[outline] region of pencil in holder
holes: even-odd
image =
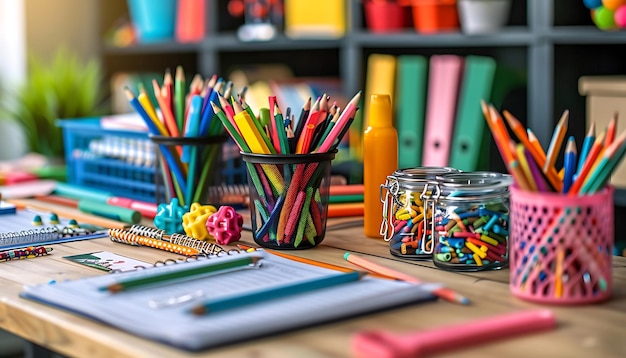
[[[325,235],[328,207],[331,162],[337,151],[323,153],[301,154],[287,155],[241,153],[248,170],[251,222],[255,242],[264,247],[274,249],[305,249],[314,247],[321,243]]]
[[[203,204],[219,205],[221,198],[218,189],[221,179],[220,163],[223,143],[229,138],[225,135],[201,137],[177,137],[150,135],[150,139],[156,144],[158,155],[156,177],[156,195],[157,203],[170,203],[172,198],[177,198],[181,205],[188,207],[195,202]]]
[[[614,214],[613,195],[614,189],[610,186],[592,195],[576,196],[542,192],[529,192],[512,185],[510,200],[511,204],[510,261],[510,290],[516,297],[540,303],[563,304],[586,304],[599,302],[610,298],[612,289],[612,249],[614,242]]]

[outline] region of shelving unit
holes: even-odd
[[[237,39],[236,31],[242,20],[231,18],[226,11],[227,0],[207,1],[207,35],[202,42],[191,44],[183,44],[174,42],[119,48],[104,45],[102,49],[103,64],[107,75],[119,70],[141,71],[158,71],[181,64],[190,72],[196,71],[206,76],[216,73],[224,75],[237,66],[258,63],[286,63],[293,69],[296,76],[332,76],[341,78],[346,96],[350,96],[364,87],[367,56],[372,53],[433,55],[437,53],[472,54],[493,56],[498,62],[527,74],[527,87],[510,99],[508,109],[532,129],[542,143],[549,143],[555,123],[566,108],[570,111],[570,133],[581,139],[585,133],[585,100],[577,92],[578,77],[586,75],[626,74],[626,60],[614,54],[621,46],[626,45],[626,31],[603,32],[595,27],[582,1],[560,0],[513,0],[509,23],[500,33],[485,35],[465,35],[460,32],[423,35],[410,28],[398,33],[374,34],[367,31],[363,17],[361,0],[347,0],[348,33],[340,39],[320,39],[294,40],[281,35],[268,42],[242,42]],[[102,32],[109,29],[118,16],[126,12],[126,0],[101,0]],[[618,201],[626,206],[626,199]],[[617,198],[626,197],[620,193]]]

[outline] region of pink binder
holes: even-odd
[[[432,55],[430,59],[429,81],[428,88],[422,166],[447,166],[453,133],[454,121],[456,114],[457,99],[464,61],[463,56],[453,55]]]

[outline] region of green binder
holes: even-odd
[[[483,115],[481,107],[481,101],[490,102],[496,69],[496,62],[493,58],[482,56],[468,55],[465,59],[464,71],[457,106],[456,119],[450,153],[449,166],[465,171],[483,170],[481,163],[488,163],[483,142],[489,142],[485,140],[487,131],[486,121]]]
[[[411,168],[420,166],[422,161],[423,135],[425,116],[426,95],[428,78],[428,59],[420,55],[402,55],[397,57],[397,68],[396,123],[396,128],[398,132],[398,164],[400,168]]]

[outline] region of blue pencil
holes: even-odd
[[[203,108],[202,114],[200,122],[199,133],[200,136],[205,136],[209,135],[209,129],[215,114],[209,103],[219,103],[218,94],[224,81],[220,78],[212,89],[207,99],[208,105]]]
[[[125,93],[131,105],[142,118],[148,127],[150,133],[157,136],[160,136],[160,132],[143,107],[136,97],[129,88],[125,88]],[[174,174],[179,186],[183,192],[186,192],[186,183],[185,178],[169,148],[160,144],[159,147],[160,151],[165,159],[170,169]]]
[[[279,286],[256,290],[251,292],[208,301],[191,309],[191,312],[196,315],[203,315],[253,304],[271,300],[280,299],[284,297],[331,287],[359,280],[364,273],[357,271],[351,271],[353,272],[332,274],[303,281],[299,281]]]
[[[571,186],[576,172],[577,152],[575,140],[574,136],[570,136],[568,140],[564,154],[564,170],[563,185],[562,192],[567,193]]]
[[[186,163],[188,163],[188,172],[186,184],[185,198],[184,205],[191,205],[196,184],[195,179],[196,181],[197,166],[199,165],[198,158],[198,146],[193,144],[183,146],[181,160]],[[191,100],[188,111],[188,117],[186,121],[185,137],[197,137],[200,124],[200,115],[203,99],[201,95],[194,95]]]

